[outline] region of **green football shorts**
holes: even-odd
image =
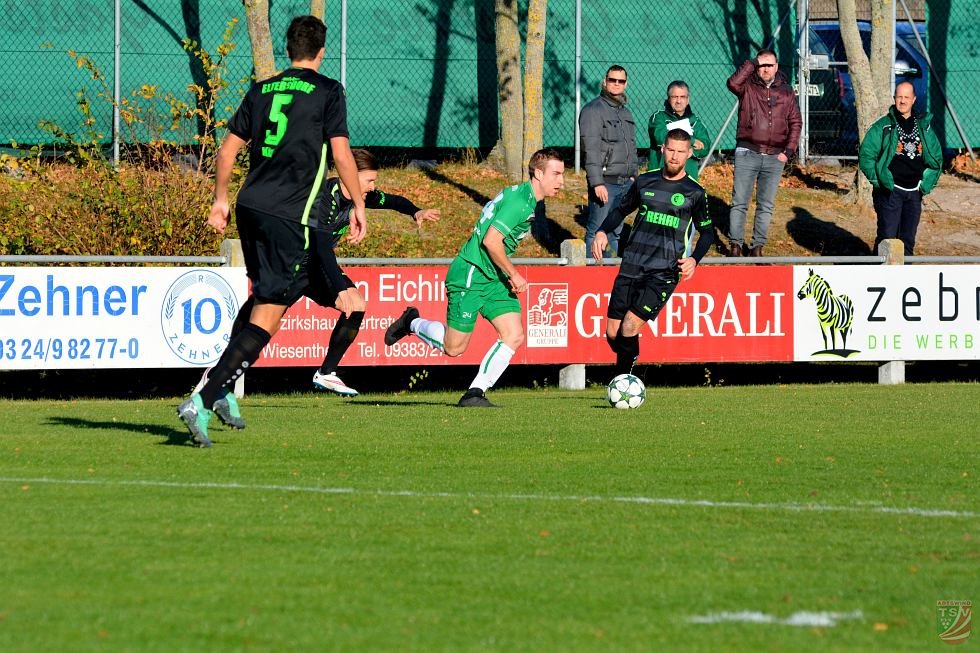
[[[468,262],[457,257],[450,266],[446,278],[447,300],[447,326],[466,333],[473,333],[478,314],[490,321],[503,314],[521,312],[520,302],[507,283],[499,279],[488,279],[480,269]]]

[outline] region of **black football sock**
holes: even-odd
[[[230,334],[230,338],[233,339],[240,333],[249,322],[252,310],[254,306],[254,296],[250,295],[246,303],[242,306],[237,315],[233,324]]]
[[[638,357],[640,352],[639,341],[639,335],[629,337],[625,336],[621,333],[616,336],[616,349],[617,357],[615,369],[615,375],[631,373],[634,364]]]
[[[364,315],[363,310],[349,314],[342,314],[331,334],[328,346],[328,350],[319,370],[321,374],[329,374],[335,372],[346,352],[357,337]]]
[[[209,409],[220,395],[223,388],[231,389],[237,379],[258,359],[262,350],[271,338],[270,334],[259,326],[248,323],[237,336],[232,339],[219,360],[209,373],[207,382],[200,392],[202,403]]]
[[[607,333],[606,340],[608,345],[612,351],[618,355],[618,347],[617,342],[618,334],[614,337],[610,337]]]

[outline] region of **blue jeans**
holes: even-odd
[[[604,184],[608,194],[608,201],[603,205],[596,196],[592,187],[589,188],[589,210],[586,222],[585,244],[587,257],[591,257],[591,247],[596,233],[610,211],[618,202],[632,182],[624,184],[618,184],[608,183]],[[604,254],[606,258],[618,256],[618,242],[622,228],[622,224],[612,233],[607,233],[609,246]]]
[[[751,246],[760,247],[766,244],[776,194],[783,169],[785,164],[775,155],[766,155],[743,148],[737,148],[735,153],[734,184],[732,202],[730,213],[729,238],[730,244],[742,244],[744,240],[747,209],[753,190],[756,190],[756,208]]]
[[[897,188],[891,191],[885,189],[875,188],[872,194],[873,204],[877,217],[877,232],[874,248],[876,253],[881,240],[899,238],[904,242],[904,252],[906,256],[912,256],[916,238],[917,229],[921,215],[921,205],[922,193],[918,190],[909,191]]]

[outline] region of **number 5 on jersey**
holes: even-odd
[[[273,96],[272,106],[269,113],[269,121],[275,124],[275,131],[270,130],[266,130],[265,134],[264,145],[262,152],[263,156],[269,158],[273,155],[275,148],[280,142],[284,136],[288,125],[288,119],[286,114],[282,112],[283,108],[292,102],[293,98],[292,94],[278,93]]]

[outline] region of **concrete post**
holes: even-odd
[[[245,267],[245,263],[240,239],[224,239],[220,246],[220,255],[229,259],[225,266],[238,267]]]
[[[584,364],[572,364],[562,368],[559,373],[559,389],[581,390],[585,388],[586,377]],[[561,243],[560,253],[561,257],[567,259],[569,266],[586,266],[587,260],[584,241],[580,239],[568,239]]]
[[[878,372],[879,384],[886,385],[905,384],[905,361],[890,361],[880,364]],[[878,254],[886,257],[885,265],[904,265],[905,261],[904,252],[904,243],[899,239],[888,239],[879,243]]]
[[[240,239],[226,239],[221,242],[219,254],[227,259],[226,267],[245,267],[245,262]],[[243,373],[236,381],[234,392],[236,398],[242,398],[244,394],[245,375]]]

